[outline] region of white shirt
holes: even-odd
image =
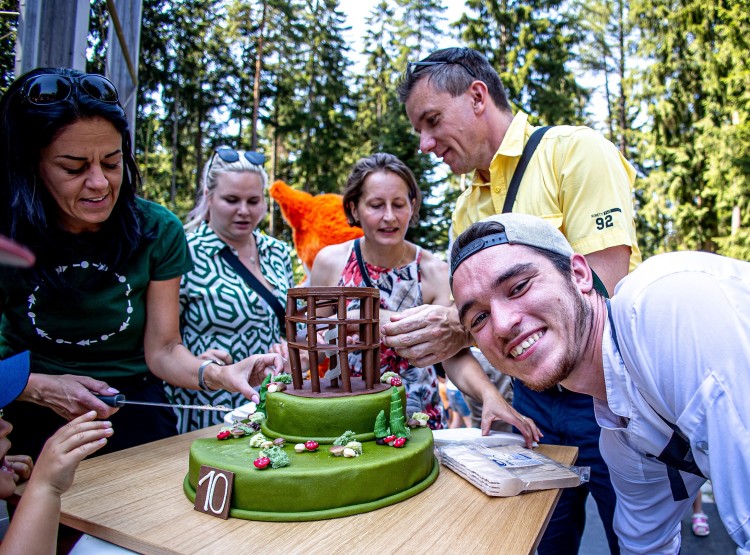
[[[704,253],[680,252],[652,257],[619,283],[611,302],[620,352],[613,342],[608,322],[602,339],[607,403],[595,400],[595,411],[602,430],[600,446],[618,496],[614,525],[624,553],[678,553],[680,545],[680,523],[692,499],[674,503],[665,465],[653,458],[661,453],[673,433],[660,416],[677,425],[689,440],[698,467],[711,482],[719,513],[730,536],[739,546],[737,554],[750,554],[750,263]],[[691,498],[705,480],[692,474],[681,473]]]

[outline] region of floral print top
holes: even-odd
[[[406,391],[407,401],[406,411],[409,418],[413,412],[423,412],[429,416],[428,426],[432,429],[441,429],[445,427],[446,420],[439,394],[437,376],[434,366],[423,368],[414,367],[405,359],[396,354],[393,348],[385,346],[381,341],[380,356],[380,373],[394,372],[400,375]],[[418,246],[415,260],[401,267],[395,268],[383,268],[364,262],[366,271],[373,285],[380,289],[380,308],[388,311],[399,312],[424,304],[421,287],[420,266],[421,250]],[[367,287],[358,264],[353,243],[338,285],[345,287]],[[360,352],[349,354],[349,366],[353,376],[361,376],[362,360]],[[358,309],[359,299],[351,299],[347,310]]]

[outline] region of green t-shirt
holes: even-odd
[[[146,316],[146,293],[150,281],[161,281],[179,277],[193,268],[183,228],[178,218],[164,207],[142,199],[136,199],[145,216],[144,229],[156,228],[156,237],[150,242],[145,241],[127,264],[127,270],[105,285],[84,293],[59,294],[18,278],[19,273],[12,271],[0,271],[0,306],[4,307],[0,326],[0,360],[28,349],[32,355],[32,372],[50,374],[75,374],[101,378],[124,377],[147,372],[143,344]],[[69,265],[60,265],[59,270],[74,284],[85,279],[87,272],[111,272],[109,268],[98,261],[94,246],[87,252],[85,248],[71,256]]]

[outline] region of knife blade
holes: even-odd
[[[174,408],[228,412],[232,412],[234,408],[221,405],[217,406],[207,405],[195,405],[175,404],[140,401],[132,401],[126,400],[125,395],[121,394],[108,396],[94,395],[100,400],[109,406],[118,408],[127,404],[159,407]]]

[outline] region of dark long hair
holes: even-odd
[[[15,80],[0,100],[0,231],[32,249],[37,256],[38,263],[31,272],[36,278],[44,280],[57,287],[66,287],[64,281],[55,270],[55,265],[77,250],[81,240],[101,244],[101,261],[116,271],[123,268],[144,239],[150,239],[151,232],[144,229],[142,215],[136,204],[136,192],[140,185],[140,174],[134,158],[127,118],[121,104],[102,102],[75,88],[66,100],[44,105],[33,104],[24,97],[24,86],[31,79],[42,74],[58,74],[73,78],[84,76],[82,72],[65,68],[45,68],[33,70]],[[38,174],[41,150],[52,143],[66,127],[78,121],[100,116],[110,122],[121,135],[123,159],[123,179],[118,198],[111,214],[98,232],[75,234],[66,232],[57,222],[57,206]]]

